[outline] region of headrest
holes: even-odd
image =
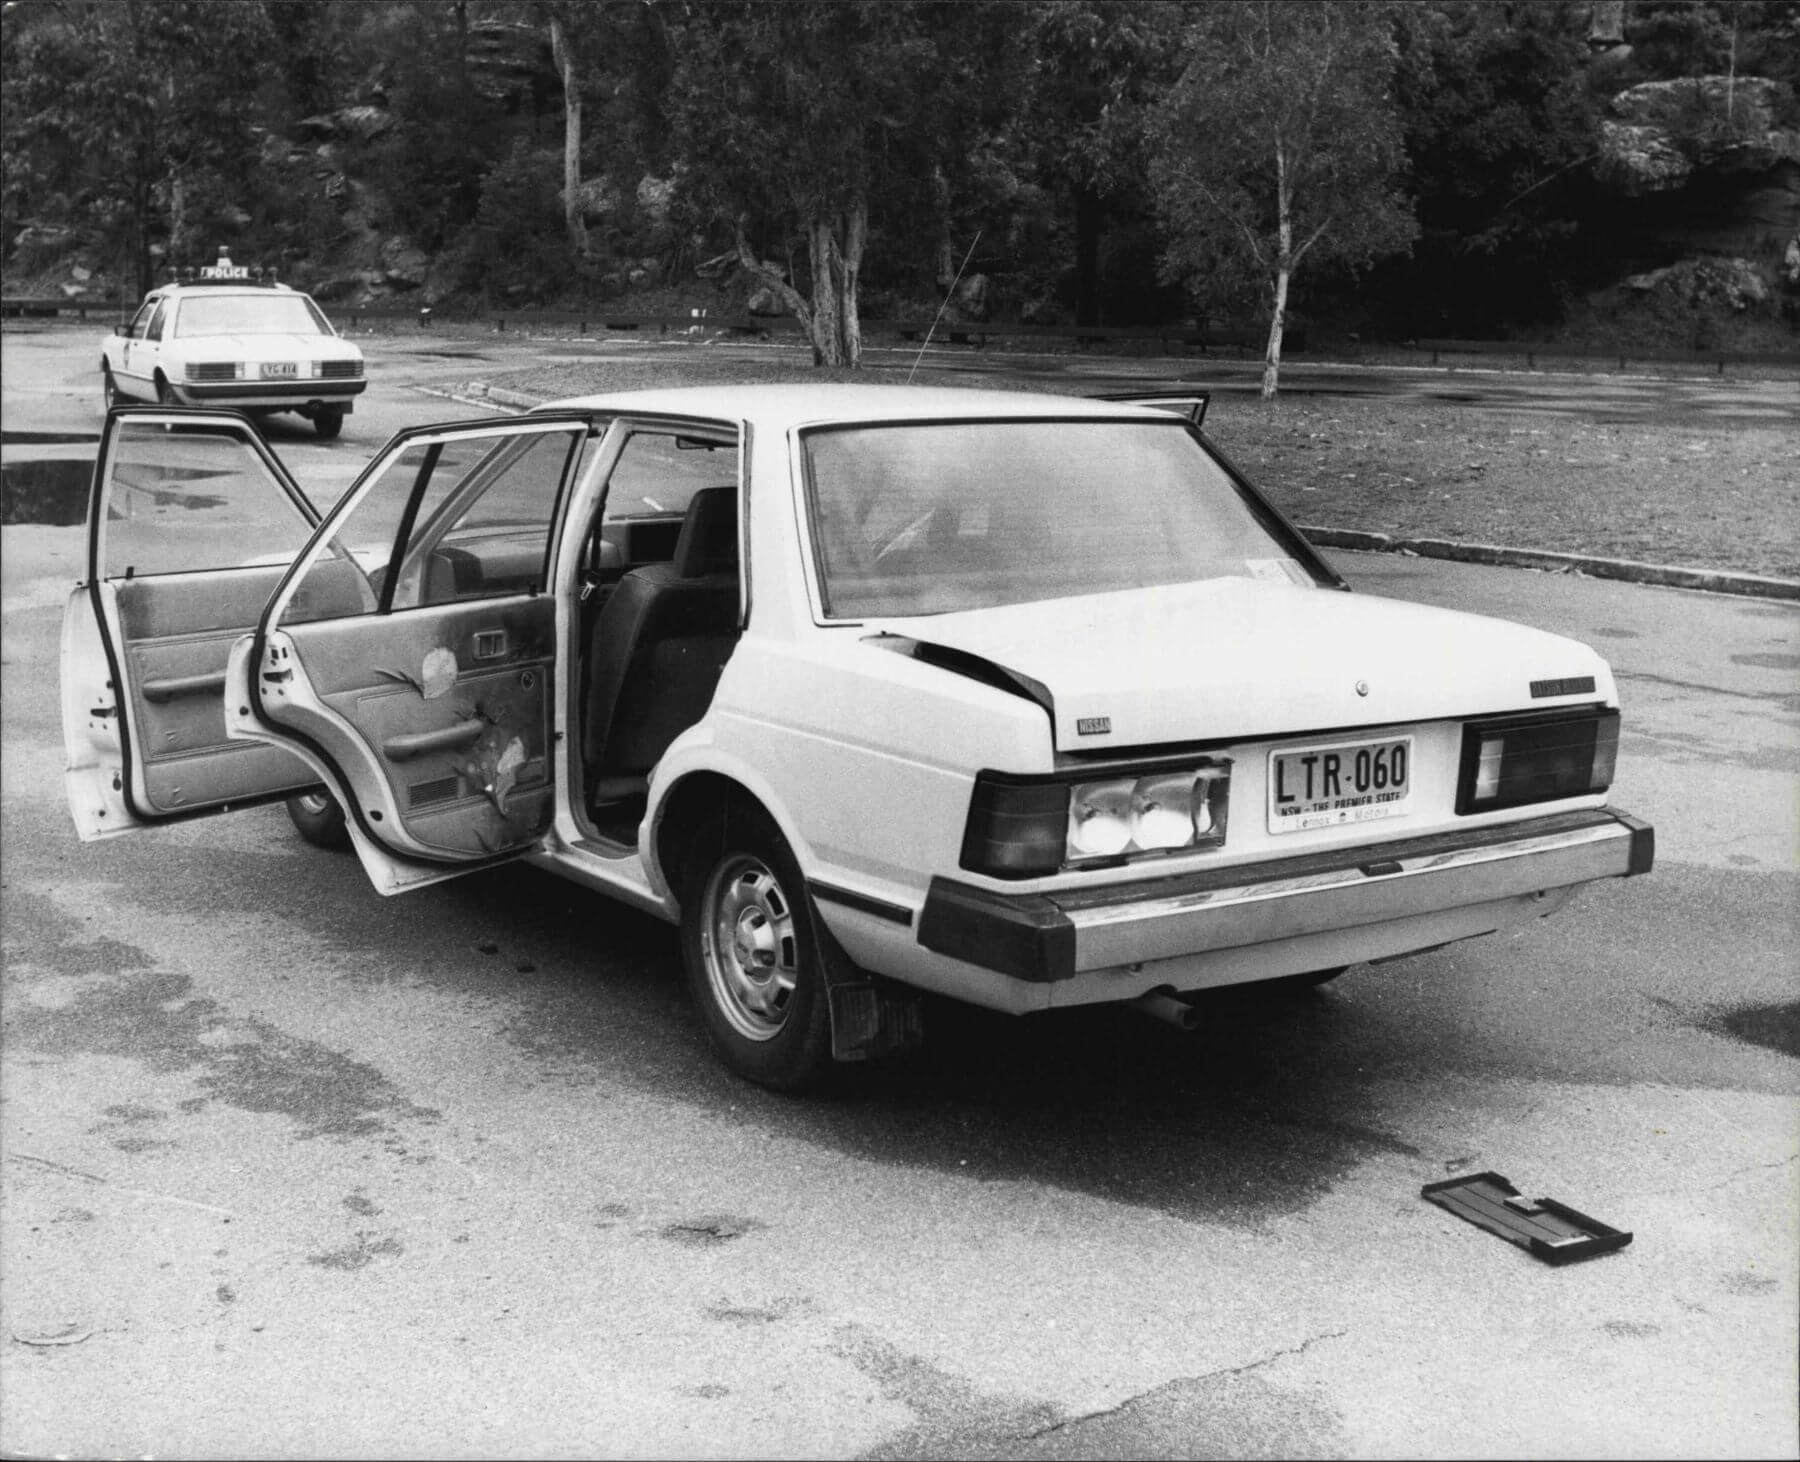
[[[738,565],[737,508],[737,489],[734,485],[702,489],[694,494],[688,505],[673,557],[675,572],[680,578],[698,578],[735,571]]]

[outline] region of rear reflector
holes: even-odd
[[[1619,723],[1618,711],[1585,709],[1575,713],[1512,716],[1468,723],[1464,727],[1456,812],[1464,815],[1605,792],[1611,784],[1616,763]]]

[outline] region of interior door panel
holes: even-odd
[[[126,672],[128,722],[136,749],[134,795],[144,811],[169,816],[198,806],[301,789],[317,779],[292,753],[271,746],[228,740],[222,692],[232,643],[251,632],[285,564],[115,581],[106,586],[112,595]]]
[[[553,816],[548,750],[554,653],[554,603],[548,595],[533,595],[286,626],[284,630],[309,694],[263,704],[268,714],[318,743],[361,792],[370,790],[358,769],[381,784],[363,811],[386,843],[392,823],[426,855],[481,857],[529,845],[544,834]]]

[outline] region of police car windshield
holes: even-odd
[[[182,299],[174,333],[179,337],[231,335],[328,335],[333,333],[311,300],[301,294],[246,294],[198,295]]]

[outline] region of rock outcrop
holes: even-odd
[[[1684,187],[1696,173],[1760,174],[1788,162],[1800,162],[1800,131],[1777,125],[1788,99],[1786,86],[1766,78],[1709,76],[1643,83],[1618,94],[1610,104],[1612,116],[1601,123],[1601,154],[1596,170],[1602,182],[1629,197]]]

